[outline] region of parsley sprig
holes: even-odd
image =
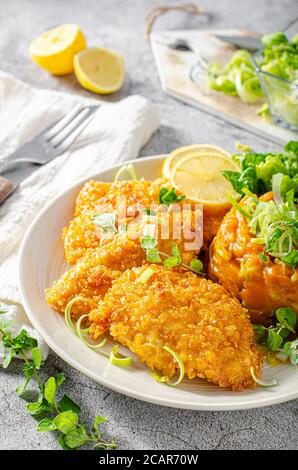
[[[275,312],[276,320],[275,324],[267,328],[267,327],[255,323],[254,328],[258,336],[258,340],[259,344],[265,345],[272,354],[273,352],[277,359],[284,360],[289,360],[293,365],[298,366],[298,344],[297,321],[295,312],[289,307],[283,307],[285,308],[280,308]]]
[[[115,441],[107,442],[101,437],[99,426],[107,419],[97,415],[94,420],[91,431],[87,431],[86,424],[80,421],[80,417],[81,409],[69,396],[65,394],[59,399],[57,395],[60,388],[65,380],[65,375],[60,373],[54,377],[49,377],[44,384],[39,372],[43,364],[42,353],[35,338],[30,337],[26,330],[22,329],[17,336],[13,337],[9,330],[12,325],[10,321],[0,321],[0,340],[5,348],[6,354],[3,364],[3,368],[8,368],[14,356],[17,356],[23,359],[22,369],[25,376],[25,381],[15,390],[19,395],[23,394],[31,379],[35,379],[38,385],[39,391],[38,399],[36,401],[27,403],[26,408],[28,413],[36,418],[38,422],[36,430],[39,432],[55,431],[58,435],[58,442],[63,450],[68,450],[77,449],[88,444],[93,449],[116,449]],[[1,313],[5,313],[5,309],[1,309]]]

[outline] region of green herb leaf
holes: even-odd
[[[290,266],[295,269],[298,265],[298,250],[291,250],[289,254],[281,257],[281,261],[282,261]]]
[[[267,264],[269,260],[269,257],[267,256],[263,253],[259,253],[258,255],[258,259],[259,258],[263,260],[265,264]]]
[[[35,346],[36,348],[38,344],[36,339],[29,336],[26,330],[22,329],[18,335],[12,340],[12,344],[11,345],[16,351],[23,350],[32,350]]]
[[[10,364],[14,354],[14,350],[12,349],[10,349],[3,362],[3,367],[4,369],[8,368],[8,367]]]
[[[32,358],[36,368],[39,369],[40,369],[42,361],[42,354],[41,350],[37,347],[36,347],[32,349]]]
[[[268,343],[268,348],[272,351],[276,351],[281,345],[283,341],[283,340],[282,336],[272,329],[269,329],[268,336],[267,345]]]
[[[289,307],[284,307],[286,308],[280,308],[275,312],[277,320],[278,320],[280,324],[286,328],[294,333],[295,333],[295,328],[297,320],[295,312]]]
[[[68,395],[64,394],[62,398],[59,402],[58,404],[60,409],[63,411],[71,411],[76,414],[79,415],[81,411],[81,409]]]
[[[141,243],[142,248],[143,248],[146,250],[154,249],[157,245],[158,242],[156,238],[148,235],[145,235],[141,240],[140,245]]]
[[[0,321],[0,329],[4,331],[5,333],[8,330],[10,330],[14,323],[13,321],[9,320],[7,321]],[[4,344],[3,338],[2,341]]]
[[[56,382],[54,377],[50,377],[46,383],[45,386],[44,394],[45,398],[49,404],[53,404],[55,403],[56,395]]]
[[[82,426],[71,429],[64,437],[64,441],[67,446],[71,449],[75,449],[80,447],[86,444],[89,440],[89,438],[85,430]]]
[[[185,195],[177,195],[176,193],[176,189],[172,187],[169,191],[168,189],[163,187],[164,188],[161,188],[158,196],[158,200],[159,204],[163,204],[170,205],[174,203],[179,202],[185,199]]]
[[[53,431],[57,429],[53,419],[46,417],[45,417],[37,424],[36,431],[39,432],[44,432]]]
[[[193,259],[190,263],[190,268],[199,273],[203,271],[203,263],[198,259]]]
[[[22,395],[26,388],[28,384],[28,381],[27,380],[24,382],[15,389],[17,390],[15,390],[18,395]]]
[[[169,269],[180,264],[180,258],[176,256],[172,256],[164,260],[164,266],[167,268],[165,269]]]
[[[22,368],[25,375],[25,379],[27,379],[21,385],[17,387],[16,392],[18,395],[22,395],[22,394],[25,390],[27,386],[34,374],[35,368],[34,362],[30,361],[23,364]]]
[[[60,431],[64,434],[66,434],[75,427],[78,423],[78,415],[72,411],[68,410],[70,411],[64,411],[56,416],[54,419],[54,423],[59,431]]]
[[[162,261],[161,257],[160,256],[159,251],[155,248],[151,248],[153,249],[148,249],[146,253],[146,257],[147,261],[151,262],[152,263],[158,263]]]
[[[177,257],[179,260],[180,263],[182,259],[180,251],[176,243],[173,243],[172,246],[172,253],[173,257]]]
[[[65,438],[64,434],[60,434],[58,438],[58,442],[59,444],[63,450],[72,450],[71,448],[67,446],[65,442]]]
[[[254,324],[253,327],[255,331],[260,337],[264,337],[265,333],[266,335],[267,329],[267,328],[260,324]]]
[[[63,373],[59,373],[55,378],[55,380],[57,388],[61,386],[64,383],[65,379],[65,374]]]
[[[40,395],[40,397],[38,401],[36,402],[28,403],[26,406],[26,408],[29,414],[33,416],[42,414],[43,413],[48,413],[52,411],[52,407],[44,400],[42,395]]]
[[[92,425],[92,429],[94,432],[98,432],[98,426],[107,420],[108,419],[99,415],[97,416],[96,416]]]

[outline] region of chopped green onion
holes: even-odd
[[[178,379],[174,382],[170,382],[168,377],[164,376],[160,376],[156,373],[152,373],[151,375],[154,379],[155,380],[159,382],[164,383],[170,386],[175,387],[181,383],[184,377],[185,372],[184,365],[181,359],[177,353],[169,347],[165,345],[164,347],[163,345],[163,349],[173,356],[174,360],[175,359],[179,366],[180,371]]]
[[[168,384],[169,380],[170,379],[166,376],[159,376],[157,373],[153,372],[152,371],[151,376],[155,381],[166,384]]]
[[[285,353],[281,351],[281,352],[276,353],[275,356],[277,359],[283,362],[286,362],[287,361],[289,356]]]
[[[277,205],[282,203],[281,189],[281,185],[283,178],[284,175],[280,173],[277,173],[273,175],[272,180],[272,190],[274,195],[274,199]]]
[[[119,180],[120,176],[126,172],[127,173],[128,173],[131,178],[131,180],[137,181],[138,179],[135,168],[133,164],[123,165],[117,172],[114,178],[114,182],[120,181]]]
[[[76,297],[75,297],[68,302],[65,309],[65,319],[66,323],[71,330],[76,333],[76,327],[71,318],[71,311],[72,307],[75,303],[79,301],[86,302],[86,298],[82,296],[78,296]]]
[[[106,344],[107,340],[105,337],[101,342],[97,344],[93,344],[88,341],[83,335],[83,331],[86,331],[86,329],[84,330],[81,329],[81,322],[90,315],[86,314],[82,316],[81,316],[76,325],[76,331],[78,336],[85,345],[92,349],[97,349],[101,348]],[[88,327],[87,332],[89,329]]]
[[[249,220],[251,219],[251,215],[243,209],[237,201],[229,194],[228,193],[227,198],[228,200],[235,209],[245,218]]]
[[[119,345],[116,345],[112,348],[109,359],[110,361],[113,365],[122,366],[130,366],[132,363],[132,357],[128,356],[129,357],[121,357],[118,355],[117,357],[119,347],[117,346]]]
[[[154,273],[154,272],[151,268],[147,268],[136,280],[136,281],[142,284],[146,284],[147,282]]]
[[[272,387],[278,385],[278,381],[275,379],[269,382],[265,382],[257,378],[254,372],[254,371],[253,367],[250,367],[250,373],[255,383],[261,386],[262,387]]]

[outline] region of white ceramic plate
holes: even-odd
[[[202,410],[225,410],[254,408],[284,402],[298,397],[298,375],[293,366],[264,367],[264,376],[268,381],[275,376],[278,380],[280,385],[267,389],[260,388],[239,393],[221,389],[202,380],[184,381],[177,389],[155,382],[151,377],[148,369],[136,360],[130,370],[111,365],[107,359],[111,345],[106,345],[102,353],[90,350],[67,328],[63,317],[49,307],[45,301],[44,290],[67,269],[60,232],[72,217],[75,199],[85,179],[82,181],[61,195],[46,207],[32,224],[26,235],[21,248],[19,271],[20,287],[24,306],[32,323],[50,347],[65,361],[97,382],[116,391],[135,398],[156,404],[180,408]],[[160,176],[163,156],[157,156],[133,161],[139,175],[151,180]],[[93,177],[105,181],[112,181],[119,166],[98,173]]]

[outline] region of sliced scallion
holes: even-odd
[[[255,383],[262,387],[271,387],[276,386],[278,385],[278,381],[275,379],[271,380],[273,381],[267,382],[263,381],[257,378],[254,372],[254,368],[252,367],[250,367],[250,373]]]
[[[114,178],[114,182],[120,181],[119,180],[119,179],[123,174],[128,173],[132,180],[137,181],[138,179],[135,168],[133,164],[123,165],[117,172]]]
[[[146,284],[147,282],[153,274],[154,273],[153,269],[149,268],[148,267],[136,280],[136,281],[142,284]]]
[[[83,335],[83,333],[87,329],[83,330],[81,329],[81,325],[83,320],[89,317],[89,316],[90,315],[86,314],[82,316],[81,316],[76,325],[76,331],[78,336],[82,342],[90,348],[93,349],[99,349],[103,347],[106,344],[107,340],[105,337],[101,342],[97,344],[93,344],[88,341]],[[89,331],[89,327],[87,330],[88,331]]]
[[[123,366],[126,367],[131,365],[132,363],[132,357],[128,356],[129,357],[122,357],[118,355],[118,349],[119,349],[118,345],[115,345],[111,350],[109,359],[111,364],[123,367]]]
[[[76,327],[71,318],[71,311],[74,304],[79,301],[85,302],[87,300],[82,296],[76,296],[67,303],[65,310],[65,320],[67,325],[70,329],[76,333]]]
[[[166,345],[162,347],[164,348],[163,349],[173,356],[173,357],[178,364],[179,366],[179,370],[180,370],[178,379],[174,382],[170,382],[168,377],[166,376],[160,376],[157,374],[153,372],[151,375],[153,379],[159,382],[164,383],[169,386],[175,387],[181,383],[184,377],[185,372],[184,365],[181,359],[177,353],[172,349],[168,346]]]
[[[282,180],[284,175],[280,173],[276,173],[278,174],[274,174],[272,178],[272,188],[275,202],[277,203],[275,204],[281,204],[282,202],[281,190],[281,186]]]

